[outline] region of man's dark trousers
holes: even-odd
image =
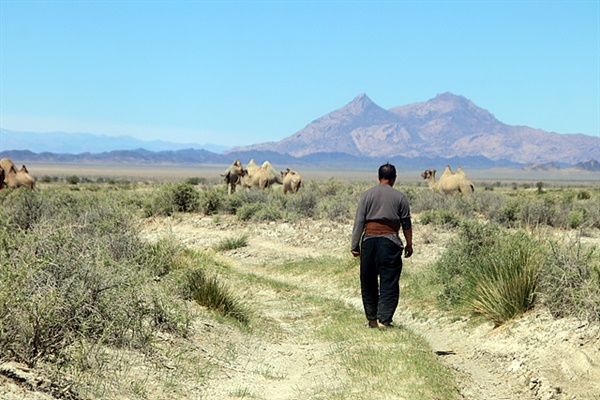
[[[370,320],[378,320],[382,323],[390,323],[397,307],[399,298],[399,280],[402,268],[402,248],[385,237],[377,237],[363,240],[361,247],[361,264],[360,268],[361,292],[366,318]]]

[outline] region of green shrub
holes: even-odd
[[[333,221],[347,221],[353,218],[357,205],[358,204],[346,197],[333,197],[321,202],[322,215],[326,218]]]
[[[314,217],[317,215],[318,199],[317,194],[313,191],[308,191],[304,190],[306,191],[301,191],[290,197],[286,204],[286,210],[293,213],[306,217]]]
[[[43,214],[48,211],[45,207],[42,195],[23,187],[16,190],[4,191],[7,195],[2,204],[2,218],[12,229],[27,230],[33,226],[41,219]]]
[[[546,197],[540,197],[542,198],[526,199],[522,201],[519,219],[527,226],[541,226],[539,225],[555,226],[555,219],[556,215],[554,211],[555,207],[555,204],[553,199]]]
[[[587,200],[591,198],[591,194],[587,191],[583,191],[583,190],[578,192],[576,197],[577,197],[578,200]]]
[[[223,187],[219,186],[220,187],[214,187],[200,193],[198,204],[199,204],[198,209],[207,215],[211,215],[217,213],[220,207],[222,202],[225,195],[225,191]]]
[[[567,218],[568,222],[568,227],[573,229],[577,228],[581,226],[584,220],[584,211],[582,210],[571,210],[568,214]]]
[[[170,190],[168,186],[163,186],[154,192],[143,204],[143,217],[150,217],[159,215],[170,216],[177,210],[174,199],[174,193]]]
[[[195,189],[193,185],[184,182],[174,185],[172,189],[173,191],[173,198],[177,211],[182,212],[194,212],[199,210],[200,202],[200,196],[199,192]]]
[[[538,282],[539,272],[544,260],[543,254],[539,251],[539,245],[523,232],[511,233],[499,230],[498,226],[469,221],[460,224],[458,236],[434,266],[443,288],[440,298],[445,305],[466,306],[472,311],[483,315],[498,325],[526,311],[532,306]]]
[[[284,217],[284,213],[280,205],[271,203],[260,206],[253,216],[251,220],[258,221],[276,221],[280,220]]]
[[[80,178],[77,176],[74,175],[66,177],[66,182],[72,185],[76,185],[76,184],[80,183]]]
[[[251,203],[249,204],[245,204],[238,208],[237,211],[236,216],[239,220],[243,221],[247,221],[251,220],[254,216],[254,215],[258,213],[262,207],[262,205],[257,203]]]
[[[196,186],[200,184],[205,184],[206,182],[206,178],[196,177],[191,177],[193,178],[188,178],[184,181],[187,185],[188,184]]]

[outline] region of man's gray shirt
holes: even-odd
[[[405,194],[386,184],[379,184],[364,192],[361,197],[355,217],[351,245],[351,250],[358,252],[360,248],[360,244],[367,222],[372,221],[387,221],[401,227],[402,230],[412,230],[409,204]],[[388,238],[401,247],[405,247],[397,234],[387,234],[382,236]],[[364,235],[364,241],[377,236],[373,235]]]

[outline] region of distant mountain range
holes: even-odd
[[[141,148],[151,151],[160,151],[177,150],[193,148],[207,150],[218,154],[231,147],[212,144],[182,143],[176,143],[159,140],[149,141],[140,140],[129,136],[118,136],[96,135],[85,133],[52,132],[46,133],[28,132],[0,129],[0,150],[28,150],[34,152],[49,152],[62,154],[97,153],[119,150],[132,150]]]
[[[572,164],[600,158],[600,138],[582,134],[557,134],[522,126],[510,126],[499,121],[489,112],[476,106],[467,98],[445,92],[426,102],[409,104],[385,110],[376,104],[365,94],[361,94],[348,104],[312,122],[291,136],[280,141],[235,148],[228,152],[251,151],[272,151],[289,154],[297,157],[315,153],[335,151],[359,157],[405,157],[411,159],[426,158],[448,158],[483,157],[493,161],[505,161],[524,164],[555,162],[566,164]]]
[[[597,171],[600,154],[600,138],[583,134],[559,134],[522,126],[510,126],[499,121],[489,112],[476,106],[464,97],[445,92],[428,101],[400,106],[386,110],[377,105],[365,94],[361,94],[344,106],[313,121],[296,133],[279,141],[229,149],[213,145],[181,144],[159,141],[142,141],[126,136],[115,137],[73,133],[35,133],[0,130],[0,157],[9,157],[18,161],[87,163],[104,162],[124,163],[227,164],[238,158],[245,162],[253,158],[257,161],[266,160],[276,163],[350,167],[374,167],[388,160],[403,168],[418,169],[448,164],[480,169],[499,167],[521,168],[527,166],[534,170],[547,170],[571,167],[589,171]]]

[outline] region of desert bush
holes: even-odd
[[[252,219],[254,215],[258,213],[262,207],[262,205],[258,203],[248,203],[250,204],[245,204],[241,206],[237,209],[236,216],[239,220],[244,221],[248,221]]]
[[[155,190],[154,190],[152,194],[148,196],[143,205],[143,216],[146,217],[159,216],[157,215],[169,216],[173,215],[177,210],[175,203],[173,191],[171,189],[171,185],[164,185]]]
[[[422,213],[420,217],[420,222],[425,225],[432,224],[439,225],[451,228],[458,226],[461,220],[452,211],[448,210],[430,210]]]
[[[588,191],[582,190],[578,192],[577,195],[576,194],[578,200],[587,200],[591,198],[591,194]]]
[[[573,229],[577,228],[581,226],[584,220],[585,216],[585,209],[582,209],[578,210],[572,210],[568,213],[567,218],[567,223],[568,227]]]
[[[338,197],[334,197],[321,201],[320,206],[320,213],[323,217],[333,221],[347,221],[353,218],[357,208],[358,200],[352,199],[346,196],[340,196]]]
[[[182,182],[172,186],[173,194],[173,198],[177,211],[182,212],[191,212],[198,211],[200,206],[200,195],[198,191],[194,187],[194,186],[188,183]],[[211,209],[210,201],[214,199],[209,196],[209,200],[205,202],[209,204],[207,208]]]
[[[157,215],[161,215],[168,216],[172,215],[176,212],[195,212],[200,210],[201,206],[201,194],[194,186],[188,183],[182,182],[181,183],[161,185],[144,199],[142,207],[144,217],[149,217]],[[211,208],[210,198],[204,199],[203,207]]]
[[[327,180],[319,185],[319,191],[322,196],[335,196],[344,189],[344,182],[332,177]]]
[[[408,197],[412,213],[421,213],[425,211],[443,209],[448,210],[452,208],[451,203],[453,199],[453,196],[448,196],[444,194],[425,188],[418,191],[415,195],[407,196]]]
[[[197,205],[196,209],[201,211],[207,215],[211,215],[217,213],[220,208],[221,204],[226,193],[225,187],[221,186],[214,186],[208,189],[201,192],[197,201]],[[191,211],[196,211],[194,210],[188,210]]]
[[[37,193],[32,191],[27,188],[20,188],[16,190],[2,191],[7,194],[2,203],[2,219],[14,229],[23,230],[28,230],[39,221],[43,214],[45,208],[42,196]]]
[[[66,182],[72,185],[76,185],[76,184],[80,183],[80,179],[78,176],[74,175],[73,175],[65,178]]]
[[[572,316],[593,321],[600,321],[600,258],[598,254],[598,248],[593,246],[587,247],[583,246],[579,236],[575,236],[562,241],[549,241],[551,252],[540,284],[542,302],[555,317],[565,317]]]
[[[521,205],[519,220],[527,226],[541,226],[545,225],[550,226],[555,226],[555,214],[553,211],[555,206],[554,199],[545,196],[531,199],[524,199]]]
[[[315,191],[310,191],[302,190],[290,197],[286,204],[286,211],[296,214],[300,216],[307,217],[311,218],[316,216],[318,211],[318,197]]]
[[[539,245],[524,232],[510,232],[500,230],[498,226],[470,221],[463,221],[460,226],[458,237],[436,263],[434,267],[444,288],[440,298],[446,305],[458,305],[465,306],[472,311],[483,315],[497,325],[517,316],[531,308],[538,283],[539,272],[544,262],[544,255],[539,249]]]
[[[274,203],[263,204],[253,215],[252,218],[253,221],[276,221],[280,220],[284,218],[284,213],[283,209],[280,204]]]
[[[0,240],[4,245],[0,258],[0,353],[2,357],[24,362],[33,367],[41,358],[61,362],[67,355],[67,348],[79,340],[121,347],[148,347],[156,329],[167,329],[186,334],[188,321],[175,299],[163,292],[153,278],[157,271],[164,270],[166,261],[157,257],[157,251],[140,239],[139,230],[130,208],[124,207],[119,200],[89,192],[41,193],[24,193],[23,201],[0,208]],[[28,200],[38,204],[41,211],[39,218],[30,219],[26,227],[7,222],[6,212],[12,213],[20,206],[27,209]]]
[[[187,185],[188,184],[196,186],[201,184],[205,184],[207,182],[206,178],[200,177],[191,177],[193,178],[188,178],[184,181]]]

